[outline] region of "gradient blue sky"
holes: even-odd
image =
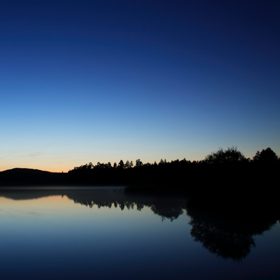
[[[205,155],[222,147],[236,146],[247,156],[251,156],[258,150],[269,146],[279,154],[280,146],[280,1],[183,1],[123,0],[77,1],[48,0],[20,1],[0,1],[0,121],[1,127],[0,170],[15,167],[28,167],[60,171],[88,162],[129,160],[158,161],[162,158],[171,159],[202,159]]]

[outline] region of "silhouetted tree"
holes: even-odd
[[[275,152],[269,147],[267,148],[262,150],[261,152],[257,151],[257,152],[253,159],[254,161],[263,162],[275,162],[279,159],[278,158]]]
[[[143,165],[143,164],[141,160],[139,159],[137,159],[136,162],[135,166],[138,167],[144,166]]]
[[[102,168],[103,166],[104,165],[99,162],[98,161],[95,167],[98,168]]]
[[[133,163],[134,162],[130,161],[127,160],[124,166],[125,169],[128,169],[133,167]]]
[[[118,165],[119,168],[123,169],[124,168],[124,164],[123,160],[120,160],[119,164]]]
[[[205,158],[205,161],[209,163],[219,164],[232,163],[242,162],[246,160],[246,159],[242,153],[235,148],[229,148],[226,150],[220,149],[216,152],[209,155]]]

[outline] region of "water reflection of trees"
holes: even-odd
[[[228,231],[213,224],[209,223],[205,223],[205,221],[192,220],[192,227],[191,234],[194,238],[194,240],[201,242],[205,248],[214,253],[225,258],[230,258],[238,260],[244,258],[250,253],[251,247],[255,244],[252,236],[246,234],[242,234],[234,231]]]
[[[156,214],[160,216],[164,219],[168,219],[173,220],[178,218],[186,207],[185,198],[179,197],[176,195],[157,195],[139,194],[135,195],[128,194],[121,188],[108,188],[107,190],[101,189],[84,190],[70,189],[56,189],[48,190],[44,189],[40,190],[35,190],[1,191],[1,196],[16,200],[36,199],[56,195],[65,196],[76,203],[91,208],[95,207],[100,208],[106,207],[109,208],[118,208],[122,210],[128,209],[126,210],[135,209],[140,211],[145,207],[149,208]]]
[[[94,191],[89,194],[88,192],[67,192],[67,197],[75,202],[92,208],[94,206],[99,208],[104,207],[112,208],[110,207],[120,208],[121,210],[128,209],[136,209],[140,211],[145,207],[149,207],[154,213],[160,216],[164,219],[166,218],[172,220],[176,219],[182,214],[185,207],[185,199],[179,197],[175,195],[160,195],[162,196],[154,195],[155,196],[142,194],[133,195],[120,191],[116,191],[110,194],[103,190],[98,191]]]
[[[249,206],[247,203],[240,205],[238,209],[233,205],[227,203],[220,205],[214,201],[210,203],[203,202],[199,199],[195,198],[191,199],[182,198],[175,195],[161,195],[127,194],[120,192],[116,192],[110,196],[102,191],[98,193],[92,193],[91,197],[88,193],[78,192],[68,192],[67,196],[77,203],[91,207],[95,206],[99,207],[116,207],[122,209],[136,209],[140,211],[145,207],[149,207],[153,212],[165,219],[175,220],[186,210],[191,220],[191,234],[195,241],[201,242],[203,246],[211,252],[216,254],[224,258],[228,258],[236,260],[241,260],[247,256],[255,245],[254,236],[262,233],[267,230],[276,223],[278,218],[276,209],[269,209],[264,203],[262,209],[258,203]],[[215,203],[216,207],[212,207]]]
[[[260,234],[269,229],[279,220],[279,213],[277,209],[263,205],[262,209],[258,203],[249,205],[250,204],[227,203],[220,203],[217,201],[207,202],[194,200],[196,199],[188,201],[187,210],[188,214],[191,218],[190,224],[192,225],[191,234],[195,241],[201,242],[209,251],[218,255],[224,258],[228,258],[236,260],[241,260],[247,256],[255,245],[254,236]]]
[[[91,208],[96,207],[118,208],[122,210],[127,209],[136,209],[141,212],[144,207],[150,208],[155,214],[160,216],[164,219],[175,220],[186,211],[190,218],[191,234],[195,241],[201,242],[202,245],[211,252],[225,258],[237,260],[244,259],[255,245],[254,236],[262,233],[267,230],[279,220],[279,209],[269,207],[268,203],[262,204],[261,208],[259,203],[249,205],[245,204],[236,206],[225,203],[220,205],[217,201],[211,201],[211,203],[195,198],[190,199],[185,197],[171,194],[159,195],[143,194],[139,193],[135,194],[127,193],[121,189],[101,190],[66,190],[17,191],[1,192],[1,195],[13,199],[35,199],[52,195],[58,195],[65,196],[77,203]]]

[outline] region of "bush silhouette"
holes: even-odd
[[[278,158],[275,152],[269,147],[267,148],[262,150],[261,152],[257,151],[256,155],[254,156],[253,160],[259,162],[275,162],[279,159]]]
[[[216,152],[209,155],[205,158],[205,161],[209,163],[218,164],[235,163],[242,162],[246,161],[246,159],[242,153],[235,148],[229,148],[225,150],[221,149],[220,149]]]

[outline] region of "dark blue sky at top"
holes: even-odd
[[[220,147],[237,146],[247,155],[251,155],[258,149],[270,146],[279,153],[280,145],[280,68],[280,4],[275,1],[78,1],[0,1],[0,114],[1,128],[0,167],[28,166],[62,170],[87,161],[116,161],[121,158],[133,160],[139,157],[146,161],[181,158],[199,159]]]

